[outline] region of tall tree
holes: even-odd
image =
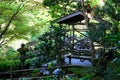
[[[20,0],[14,0],[16,1],[10,0],[6,1],[2,0],[0,4],[0,46],[4,45],[6,43],[11,40],[18,39],[29,39],[30,35],[34,35],[39,34],[39,33],[41,30],[41,28],[46,27],[46,26],[48,23],[47,21],[51,19],[51,16],[50,18],[48,13],[47,15],[47,10],[43,7],[41,6],[43,6],[41,2],[36,0],[37,1],[29,0],[22,1]]]
[[[1,17],[0,22],[0,38],[1,44],[0,42],[1,45],[5,43],[3,42],[8,38],[14,37],[12,36],[5,38],[5,34],[7,34],[7,32],[9,29],[10,28],[11,30],[10,26],[13,20],[17,19],[17,16],[19,18],[17,15],[22,8],[24,3],[21,3],[17,5],[16,6],[14,1],[14,3],[7,1],[9,2],[1,1],[0,6],[1,15],[0,16]]]

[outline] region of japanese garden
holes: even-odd
[[[120,80],[120,0],[0,0],[0,80]]]

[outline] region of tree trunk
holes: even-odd
[[[87,9],[86,11],[84,4],[84,0],[80,0],[82,7],[84,16],[87,29],[88,33],[89,32],[89,28],[87,27],[89,27],[88,25],[89,21],[88,23],[88,18],[86,14],[87,13]],[[93,58],[91,59],[94,59],[95,55],[95,51],[93,41],[90,37],[91,44],[90,48],[91,46],[91,53]]]

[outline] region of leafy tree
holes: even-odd
[[[11,33],[14,27],[11,27],[11,25],[12,21],[16,19],[17,20],[21,19],[20,18],[20,16],[18,16],[18,14],[22,8],[23,4],[24,3],[20,3],[16,5],[16,3],[14,2],[8,1],[4,2],[6,1],[1,1],[0,6],[1,15],[0,16],[1,17],[0,20],[0,29],[1,27],[0,32],[0,39],[1,47],[5,42],[6,44],[6,41],[13,37],[14,37],[15,33],[14,35],[8,35],[8,31],[11,30]]]
[[[30,39],[29,37],[39,34],[41,30],[43,32],[47,30],[46,24],[47,26],[48,24],[48,20],[52,19],[51,18],[49,14],[47,14],[47,10],[45,9],[41,3],[42,2],[30,0],[22,1],[14,0],[16,1],[10,0],[8,1],[1,1],[0,6],[1,15],[0,16],[1,17],[0,20],[1,29],[0,32],[1,33],[0,36],[0,40],[1,46],[7,43],[12,40],[19,39],[25,39],[29,40]],[[46,30],[44,29],[46,26]]]
[[[29,59],[27,62],[30,62],[31,60],[32,65],[30,66],[34,67],[38,67],[42,65],[43,64],[45,64],[51,61],[56,59],[56,57],[59,61],[61,59],[59,54],[60,54],[61,49],[63,48],[63,43],[64,45],[63,41],[65,33],[64,31],[65,31],[63,27],[53,26],[52,25],[48,32],[46,32],[38,37],[39,38],[39,42],[41,42],[36,46],[34,51],[32,52],[30,52],[28,53]],[[34,54],[30,57],[29,55],[31,55],[31,53]]]
[[[48,7],[49,7],[49,13],[53,16],[51,17],[56,18],[61,17],[72,12],[74,12],[78,10],[81,10],[80,6],[81,8],[81,4],[78,2],[76,2],[72,0],[43,0],[43,4]]]
[[[9,42],[17,39],[26,39],[30,41],[31,41],[30,37],[34,38],[37,39],[35,38],[39,35],[37,34],[42,34],[49,29],[48,28],[49,22],[47,21],[51,20],[51,18],[49,14],[48,14],[46,9],[45,9],[41,3],[41,2],[34,0],[36,1],[30,0],[24,0],[26,1],[18,0],[0,0],[1,1],[0,6],[0,35],[1,33],[0,41],[0,45],[2,48],[0,49],[5,50],[4,46],[2,46]],[[0,52],[0,59],[1,65],[3,62],[1,61],[5,61],[4,64],[9,63],[9,61],[14,64],[14,63],[18,62],[17,67],[18,69],[20,62],[18,58],[18,54],[17,52],[13,52],[13,50],[9,49],[8,48],[8,52]],[[2,56],[5,55],[5,57]],[[13,59],[11,60],[9,59]],[[3,69],[2,67],[1,69]],[[17,58],[17,61],[16,60]]]
[[[115,79],[117,80],[118,78],[117,74],[118,74],[114,68],[118,69],[116,68],[119,66],[119,63],[117,63],[118,64],[117,66],[113,66],[116,64],[117,61],[116,62],[112,62],[112,60],[116,57],[117,57],[119,62],[119,56],[115,56],[119,54],[119,49],[118,44],[119,46],[119,40],[120,38],[118,37],[120,33],[119,32],[120,24],[119,26],[120,22],[119,23],[120,19],[119,13],[120,14],[119,4],[117,0],[106,0],[105,2],[104,0],[104,4],[103,6],[97,5],[95,3],[93,4],[97,7],[93,7],[93,6],[94,5],[89,3],[91,7],[89,8],[92,8],[91,15],[93,15],[95,20],[95,18],[96,16],[99,20],[99,24],[95,25],[93,22],[94,25],[90,25],[90,24],[89,22],[89,26],[91,26],[89,30],[90,30],[89,34],[93,41],[97,42],[102,46],[101,53],[99,53],[99,57],[97,63],[94,64],[96,65],[94,69],[96,70],[96,72],[97,76],[101,76],[103,79],[107,80],[111,80]],[[108,77],[109,75],[109,79]]]
[[[3,46],[5,47],[0,48],[0,70],[1,72],[5,71],[9,71],[11,66],[14,68],[12,69],[19,69],[20,61],[18,58],[19,55],[17,51],[16,51],[11,47],[7,46]],[[2,77],[2,76],[1,75],[1,77]]]

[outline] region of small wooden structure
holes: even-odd
[[[90,54],[91,56],[90,52],[91,50],[90,45],[91,47],[90,42],[91,44],[89,37],[88,39],[87,30],[88,30],[85,24],[85,22],[83,12],[79,11],[74,13],[73,13],[63,17],[56,20],[57,23],[61,25],[59,26],[65,25],[69,25],[69,29],[67,26],[66,30],[67,29],[69,30],[67,34],[65,35],[64,44],[66,50],[64,51],[68,51],[65,53],[69,54],[73,54],[66,57],[70,58],[69,59],[69,63],[71,64],[71,58],[82,59],[87,60],[91,60],[92,56],[91,58]],[[67,49],[66,47],[67,45]]]

